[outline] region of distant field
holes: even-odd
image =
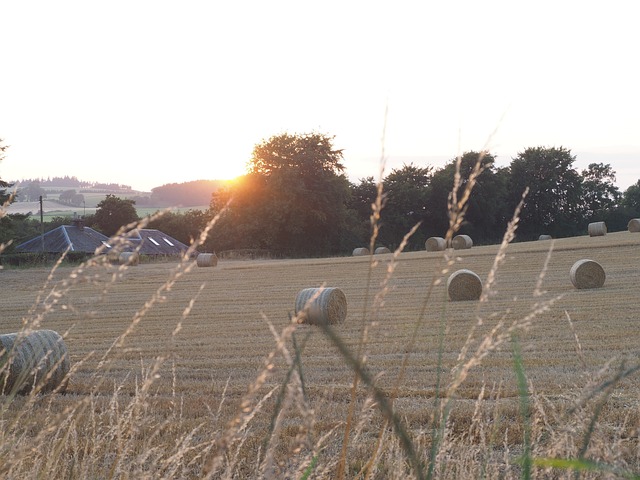
[[[447,389],[465,343],[471,335],[467,359],[495,326],[500,334],[515,321],[531,324],[519,334],[524,370],[534,396],[533,416],[545,412],[536,428],[548,428],[547,441],[561,434],[571,438],[565,407],[580,397],[588,385],[611,373],[619,361],[604,369],[609,360],[627,357],[629,363],[637,362],[640,354],[638,295],[640,291],[640,234],[622,233],[556,240],[545,272],[551,241],[512,244],[497,274],[494,291],[486,303],[447,301],[444,281],[436,285],[427,299],[428,286],[441,267],[441,252],[403,252],[385,293],[383,306],[374,307],[374,297],[386,275],[391,255],[380,255],[371,275],[371,291],[366,291],[370,257],[287,260],[221,261],[216,268],[196,268],[178,281],[162,302],[153,305],[121,346],[109,354],[105,366],[97,366],[116,338],[128,328],[137,312],[170,275],[175,263],[144,264],[127,270],[112,284],[115,266],[88,267],[65,292],[62,283],[71,273],[70,267],[59,268],[46,292],[54,286],[64,292],[40,325],[67,334],[66,342],[76,369],[71,378],[68,396],[51,397],[34,408],[31,421],[45,424],[51,411],[58,411],[93,394],[91,408],[106,412],[116,389],[123,398],[133,397],[158,355],[164,360],[146,396],[141,438],[153,438],[145,448],[172,449],[175,442],[196,428],[198,441],[213,440],[224,432],[276,344],[269,323],[280,333],[288,324],[298,290],[323,284],[342,288],[349,302],[347,322],[335,329],[352,350],[356,350],[363,326],[367,326],[366,365],[384,391],[391,392],[401,373],[403,357],[413,345],[394,406],[412,434],[427,452],[437,393]],[[507,340],[488,353],[456,390],[449,428],[453,459],[458,436],[471,435],[469,442],[486,445],[489,437],[496,456],[487,467],[489,472],[503,468],[507,457],[521,451],[520,405],[511,343]],[[299,345],[307,341],[301,356],[306,398],[313,409],[313,439],[329,435],[317,464],[329,467],[329,479],[340,451],[354,373],[318,328],[300,324],[295,334]],[[50,271],[42,269],[3,270],[4,295],[0,296],[0,331],[18,331],[25,320],[46,309],[44,301],[36,301]],[[619,455],[626,463],[638,465],[637,433],[640,429],[640,383],[637,376],[619,382],[602,412],[603,431],[593,433],[603,443],[617,431],[633,443]],[[383,421],[375,411],[362,411],[367,391],[360,387],[355,422],[362,433],[350,448],[349,479],[367,462]],[[251,421],[239,451],[238,478],[253,468],[254,458],[263,446],[278,389]],[[577,291],[568,279],[571,265],[582,258],[597,260],[608,274],[603,289]],[[450,269],[469,268],[486,281],[497,251],[497,245],[455,251],[456,264]],[[289,449],[304,419],[294,407],[283,418],[277,461],[297,458]],[[288,369],[281,355],[276,357],[275,366],[253,398],[252,403],[282,382]],[[468,433],[474,414],[486,419],[486,432]],[[168,434],[149,437],[164,418],[173,418]],[[194,478],[203,464],[202,458],[193,465]],[[183,313],[195,297],[193,307],[185,319]],[[487,398],[476,412],[480,394]],[[11,404],[5,418],[19,407]],[[416,324],[426,303],[423,322]],[[541,289],[534,294],[542,271]],[[91,429],[90,420],[77,419]]]
[[[71,206],[58,203],[55,198],[49,199],[43,201],[43,217],[45,221],[50,221],[53,217],[68,216],[73,216],[74,213],[78,215],[94,214],[96,210],[95,206],[106,196],[103,194],[93,194],[88,198],[85,194],[85,205],[77,206]],[[8,213],[19,214],[31,213],[33,218],[40,219],[40,207],[39,202],[15,202],[7,209]],[[136,207],[136,211],[141,218],[145,216],[150,215],[158,211],[167,209],[167,207]],[[176,212],[184,212],[190,210],[206,210],[209,206],[198,206],[194,207],[174,207],[169,210]]]

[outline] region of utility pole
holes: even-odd
[[[43,197],[39,196],[40,211],[41,229],[41,242],[42,252],[44,253],[45,248],[44,247],[44,235],[43,214]]]

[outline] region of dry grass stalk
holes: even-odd
[[[446,242],[444,238],[440,237],[429,237],[425,243],[425,247],[426,251],[444,251],[446,248]]]
[[[455,301],[479,300],[482,293],[482,282],[479,276],[472,271],[467,269],[461,269],[450,275],[447,281],[447,289],[450,300]]]
[[[593,237],[596,236],[603,236],[607,234],[607,228],[605,222],[601,221],[602,222],[593,222],[588,225],[588,232],[589,236]]]
[[[470,236],[466,235],[456,235],[452,240],[452,247],[456,250],[465,249],[469,249],[473,246],[473,242]]]
[[[640,232],[640,218],[633,218],[635,219],[631,219],[628,223],[628,231],[633,233],[637,233]]]
[[[196,263],[198,267],[213,267],[217,266],[218,258],[215,253],[199,253],[196,259]]]
[[[391,253],[390,249],[386,247],[382,246],[381,247],[377,247],[374,252],[374,254],[386,254]]]
[[[4,394],[16,393],[21,394],[27,394],[33,391],[47,392],[56,390],[62,392],[66,391],[70,362],[67,348],[62,338],[57,332],[50,330],[38,330],[27,333],[22,332],[0,335],[0,391]]]
[[[316,324],[339,324],[343,323],[347,315],[347,302],[346,297],[340,288],[331,287],[326,288],[307,288],[300,291],[297,295],[295,303],[295,313],[299,323]]]
[[[583,259],[575,262],[570,271],[570,278],[573,285],[579,289],[586,289],[599,288],[603,286],[605,282],[606,276],[604,269],[598,262],[588,259]]]
[[[355,248],[352,253],[353,256],[365,256],[370,254],[370,250],[368,248],[364,247],[357,247],[359,248]]]
[[[139,264],[140,260],[139,254],[136,252],[123,252],[119,254],[119,264],[122,265],[135,266]]]

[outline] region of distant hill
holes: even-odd
[[[64,177],[26,179],[10,182],[18,191],[17,200],[10,209],[11,213],[23,213],[39,211],[39,204],[35,205],[39,196],[54,202],[47,205],[44,211],[77,210],[78,206],[66,208],[63,204],[57,202],[60,194],[73,189],[84,196],[82,206],[94,209],[97,203],[103,199],[106,194],[110,194],[134,200],[137,207],[199,207],[208,206],[211,201],[212,193],[226,184],[228,180],[197,180],[180,183],[171,183],[153,188],[150,194],[145,192],[139,192],[126,185],[82,181],[74,177]]]
[[[35,184],[49,191],[54,190],[76,189],[102,191],[107,192],[132,192],[132,186],[110,183],[91,182],[80,180],[74,176],[65,176],[63,177],[43,178],[23,179],[15,182],[11,182],[17,189],[25,187],[31,184]]]
[[[153,188],[151,194],[150,201],[153,205],[164,206],[173,206],[192,207],[208,205],[210,204],[212,193],[225,185],[229,181],[223,180],[197,180],[181,183],[172,183]]]

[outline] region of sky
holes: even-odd
[[[488,149],[497,159],[497,166],[507,166],[513,157],[530,147],[566,147],[577,157],[573,167],[581,171],[590,163],[609,163],[617,173],[617,184],[622,191],[640,179],[640,69],[637,58],[640,35],[634,1],[585,2],[571,1],[356,1],[340,0],[198,1],[3,1],[0,7],[0,136],[9,147],[0,168],[3,181],[71,175],[83,180],[125,184],[143,192],[167,183],[230,178],[243,174],[254,146],[277,134],[316,132],[334,137],[334,146],[343,150],[347,176],[354,181],[368,176],[379,177],[384,158],[384,174],[405,164],[440,167],[464,151]]]

